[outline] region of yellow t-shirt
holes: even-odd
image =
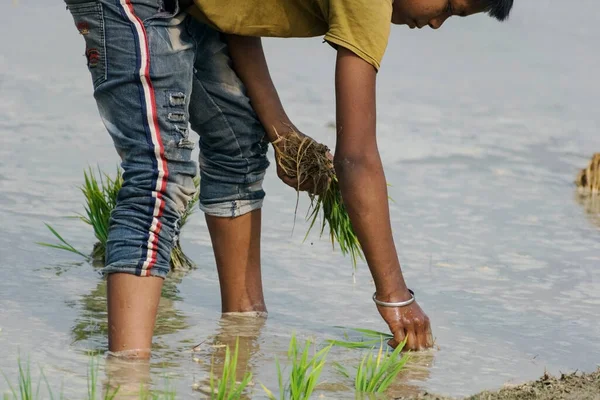
[[[379,70],[387,44],[390,30],[392,10],[392,0],[215,0],[194,0],[195,5],[186,10],[195,17],[222,32],[244,36],[279,37],[310,37],[324,35],[325,40],[335,46],[337,45],[347,48]]]

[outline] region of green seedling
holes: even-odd
[[[311,342],[307,340],[301,353],[300,348],[295,336],[296,335],[292,335],[288,351],[288,360],[291,364],[290,368],[288,381],[284,383],[283,376],[283,372],[278,359],[276,363],[279,387],[279,400],[308,400],[313,393],[325,364],[327,356],[331,348],[331,345],[318,351],[313,357],[309,358]],[[262,386],[270,400],[277,400],[277,397],[268,389],[263,384]]]
[[[239,337],[236,341],[236,346],[232,355],[229,347],[227,345],[224,362],[222,376],[217,380],[214,376],[212,368],[210,378],[211,399],[216,400],[233,400],[240,399],[244,391],[247,387],[252,379],[252,374],[246,371],[240,383],[236,381],[236,376],[239,347]]]
[[[344,332],[344,336],[345,340],[336,340],[332,339],[326,341],[335,346],[349,348],[363,348],[370,349],[376,346],[383,341],[387,342],[394,337],[389,333],[380,332],[372,330],[359,328],[350,328],[338,327],[336,328],[348,329],[354,332],[360,333],[362,335],[356,340],[351,340],[347,332]]]
[[[388,348],[384,351],[385,346],[382,340],[376,357],[372,351],[368,352],[362,359],[360,365],[356,368],[356,372],[353,377],[344,366],[338,363],[334,364],[336,368],[341,374],[347,378],[354,378],[354,382],[357,393],[381,393],[387,390],[396,378],[408,360],[408,354],[402,356],[401,351],[406,343],[406,339],[391,352]]]

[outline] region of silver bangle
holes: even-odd
[[[415,297],[414,292],[410,289],[408,289],[412,297],[408,300],[400,302],[385,302],[381,301],[376,298],[377,292],[374,293],[372,298],[375,303],[380,306],[385,307],[403,307],[407,306],[411,304],[415,301]]]

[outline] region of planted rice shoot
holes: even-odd
[[[348,329],[361,335],[355,340],[351,340],[351,339],[347,332],[344,332],[344,340],[338,340],[330,339],[326,341],[334,346],[355,349],[370,349],[385,341],[386,342],[393,338],[392,334],[361,328],[350,328],[336,327],[339,328]]]
[[[29,400],[39,399],[39,392],[40,386],[39,381],[34,392],[33,388],[30,367],[28,362],[26,366],[24,366],[19,357],[18,362],[18,369],[19,373],[18,384],[18,393],[14,388],[9,381],[7,377],[3,374],[10,391],[12,395],[12,399]],[[4,399],[9,399],[11,398],[9,394],[5,392]]]
[[[53,227],[46,223],[45,224],[46,226],[51,232],[59,241],[59,244],[55,244],[38,242],[38,244],[48,247],[68,251],[79,255],[85,258],[90,258],[90,256],[85,254],[81,252],[75,248],[62,237]]]
[[[10,391],[0,395],[3,400],[29,400],[48,399],[52,400],[65,398],[61,389],[61,395],[56,397],[51,388],[48,380],[42,370],[40,370],[41,379],[39,379],[34,389],[29,363],[24,365],[19,358],[18,363],[18,385],[12,385],[4,373],[2,373]],[[99,362],[97,357],[92,357],[88,365],[87,382],[87,390],[82,398],[86,400],[115,400],[120,388],[111,389],[109,381],[103,388],[105,390],[99,390]],[[165,389],[159,392],[146,390],[142,388],[136,397],[140,400],[175,400],[176,396],[175,392],[169,388],[169,384],[167,380],[165,382]],[[41,393],[40,388],[42,379],[44,380],[46,388],[46,393]],[[127,394],[127,398],[135,398]],[[18,386],[18,390],[14,389]]]
[[[97,400],[98,395],[97,391],[98,387],[98,375],[99,365],[98,361],[96,357],[91,357],[89,362],[88,375],[87,385],[88,391],[88,400]],[[105,400],[113,400],[119,391],[118,387],[111,390],[110,385],[106,384],[104,397],[102,398]]]
[[[381,393],[387,390],[394,381],[408,360],[408,354],[402,356],[401,351],[406,343],[406,339],[392,351],[381,341],[379,349],[376,355],[371,351],[366,354],[357,368],[354,377],[349,373],[345,367],[338,363],[334,364],[336,368],[341,374],[347,378],[354,379],[355,390],[359,393]],[[384,352],[384,345],[386,349]]]
[[[364,256],[359,242],[343,202],[338,179],[335,173],[332,160],[328,156],[329,149],[325,145],[318,143],[309,137],[301,136],[295,131],[288,134],[278,136],[277,140],[273,142],[278,165],[288,177],[297,179],[297,190],[306,185],[310,185],[311,189],[309,196],[311,201],[306,218],[310,223],[306,238],[316,223],[317,219],[321,214],[321,223],[320,236],[324,234],[325,227],[329,226],[330,238],[333,248],[337,242],[343,255],[350,255],[354,270],[356,270],[358,258],[364,260]]]
[[[279,387],[279,400],[308,400],[311,396],[319,380],[321,373],[326,362],[326,358],[331,348],[331,345],[324,348],[317,352],[313,357],[309,358],[311,343],[308,339],[300,353],[300,347],[296,339],[295,335],[292,335],[288,350],[288,361],[291,363],[288,381],[284,385],[283,374],[279,360],[276,360],[276,364]],[[274,400],[278,399],[271,391],[261,384],[269,399]]]
[[[252,372],[245,372],[241,381],[237,383],[236,376],[238,359],[239,343],[239,337],[236,341],[236,346],[232,355],[229,346],[227,346],[225,356],[222,375],[218,380],[214,377],[213,369],[211,368],[210,381],[211,399],[216,400],[234,400],[240,398],[252,379]]]
[[[40,373],[46,385],[47,390],[50,400],[55,400],[55,398],[49,383],[43,371],[43,370],[40,369]],[[61,383],[61,393],[59,399],[62,400],[64,399],[63,389],[63,385]]]
[[[165,377],[165,385],[164,383],[165,388],[159,392],[153,391],[147,390],[149,389],[144,389],[140,390],[139,400],[174,400],[177,398],[175,390],[171,388],[169,381]]]
[[[87,255],[77,249],[66,240],[50,225],[46,224],[49,230],[59,242],[54,244],[46,243],[37,243],[44,246],[67,251],[80,255],[99,264],[104,265],[104,258],[110,223],[110,216],[116,205],[118,194],[123,184],[122,171],[118,168],[114,178],[99,170],[97,176],[90,167],[84,174],[84,183],[80,188],[85,200],[85,213],[73,216],[93,228],[94,234],[98,242],[93,247],[91,255]],[[172,249],[170,265],[172,270],[188,270],[195,267],[194,263],[183,253],[178,239]],[[196,188],[196,193],[188,205],[180,220],[180,226],[182,229],[189,217],[193,212],[198,201],[198,195],[199,180],[197,177],[194,181]]]

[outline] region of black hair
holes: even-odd
[[[505,21],[508,17],[512,8],[513,4],[513,0],[483,0],[486,5],[485,11],[492,17],[493,17],[500,21]]]

